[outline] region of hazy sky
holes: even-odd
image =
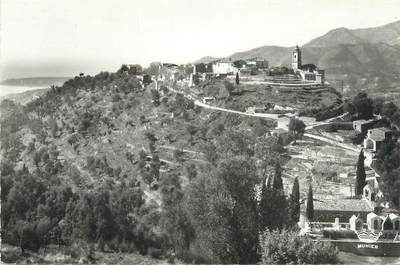
[[[377,26],[400,20],[400,0],[212,0],[47,0],[1,0],[1,68],[0,79],[28,76],[71,76],[81,72],[93,74],[102,70],[115,70],[121,63],[138,63],[145,65],[153,61],[162,61],[185,63],[207,56],[223,56],[264,45],[292,46],[296,44],[301,45],[318,36],[336,27],[359,28]]]

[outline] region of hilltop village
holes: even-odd
[[[304,64],[301,48],[296,45],[291,53],[291,66],[271,66],[266,58],[231,59],[225,58],[183,65],[157,62],[145,68],[137,64],[125,64],[116,73],[102,72],[92,77],[83,73],[59,86],[53,86],[44,94],[23,105],[7,100],[1,102],[2,118],[2,239],[8,249],[1,254],[10,262],[26,261],[23,257],[33,258],[39,250],[46,248],[63,251],[64,261],[86,263],[105,260],[105,253],[137,253],[173,263],[175,258],[190,263],[255,263],[259,262],[338,263],[336,248],[329,243],[312,241],[310,237],[328,240],[361,236],[397,240],[400,232],[400,180],[399,141],[400,109],[393,103],[361,93],[352,98],[346,98],[326,80],[324,70],[313,64]],[[285,256],[271,255],[278,242],[286,242],[292,261]],[[303,254],[302,249],[315,249]]]
[[[287,103],[282,105],[263,99],[264,105],[247,106],[245,111],[241,112],[236,109],[227,109],[218,107],[219,95],[211,96],[199,87],[213,80],[228,80],[244,85],[266,85],[276,93],[298,90],[304,90],[311,94],[325,90],[331,89],[325,80],[325,71],[312,64],[302,64],[302,56],[301,49],[297,46],[293,49],[291,68],[284,67],[270,67],[267,58],[253,58],[234,60],[225,58],[212,61],[186,65],[185,69],[186,77],[182,72],[182,66],[169,63],[158,63],[159,74],[151,77],[155,84],[156,90],[161,86],[158,84],[169,80],[178,84],[177,93],[183,93],[187,98],[195,101],[200,106],[212,109],[236,113],[240,115],[251,115],[276,120],[278,125],[268,133],[278,136],[289,133],[291,120],[298,119],[304,122],[306,131],[304,135],[338,147],[345,150],[347,156],[350,152],[356,154],[361,152],[364,156],[365,180],[360,192],[356,192],[356,167],[348,167],[340,161],[340,154],[329,155],[331,160],[328,164],[336,164],[336,170],[325,172],[321,175],[329,174],[322,185],[320,197],[314,200],[314,220],[309,220],[306,213],[307,200],[303,200],[299,222],[299,226],[306,232],[321,231],[326,228],[360,231],[367,230],[377,232],[382,232],[390,237],[396,235],[400,232],[400,216],[394,205],[385,197],[380,187],[382,178],[374,165],[378,162],[377,154],[397,139],[397,128],[387,117],[383,117],[379,114],[374,114],[369,120],[352,118],[351,113],[345,112],[338,113],[336,105],[324,118],[320,117],[303,115],[300,108]],[[313,163],[317,164],[323,161],[325,153],[313,157]],[[363,136],[361,143],[355,144],[349,135]],[[328,199],[328,194],[334,193],[338,190],[339,194]],[[311,156],[307,158],[301,157],[305,160],[310,160]],[[396,133],[392,132],[391,126],[395,129]],[[308,131],[317,133],[308,135]],[[231,88],[235,95],[235,88]],[[339,107],[344,106],[343,101]]]

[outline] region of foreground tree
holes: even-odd
[[[292,191],[289,201],[289,221],[291,224],[295,224],[299,221],[300,213],[300,195],[298,178],[296,177],[293,184]]]
[[[304,122],[296,118],[291,118],[289,122],[288,128],[289,130],[289,134],[293,136],[294,140],[294,143],[296,143],[296,140],[299,139],[304,134],[305,130],[305,126]]]
[[[287,203],[283,188],[282,174],[282,170],[278,161],[275,166],[275,172],[272,181],[272,186],[269,197],[269,202],[271,205],[270,209],[269,224],[268,228],[272,230],[275,229],[282,229],[287,223]]]
[[[168,248],[173,248],[178,256],[184,258],[189,250],[190,244],[194,237],[194,231],[187,214],[187,212],[183,206],[184,194],[183,190],[181,189],[181,185],[179,177],[177,174],[170,174],[160,180],[160,190],[162,197],[162,207],[160,223],[163,230],[166,235]]]
[[[400,168],[398,168],[392,171],[386,172],[382,175],[382,191],[386,198],[396,207],[400,207]]]
[[[314,212],[313,195],[313,191],[312,186],[310,183],[307,196],[306,211],[306,216],[309,221],[312,221],[314,218]]]
[[[259,228],[260,232],[265,231],[266,228],[270,227],[271,213],[271,203],[270,199],[271,187],[271,183],[270,178],[266,178],[263,182],[261,193],[260,197],[261,197],[258,205],[259,223]]]
[[[366,184],[366,176],[364,164],[364,159],[365,159],[364,155],[363,150],[361,150],[359,156],[357,164],[356,175],[356,195],[360,195],[363,193],[363,189]]]
[[[205,263],[256,263],[258,259],[257,250],[258,246],[257,205],[254,191],[259,180],[256,174],[256,169],[253,157],[254,153],[251,149],[249,144],[253,139],[241,131],[230,130],[218,137],[214,149],[219,155],[213,162],[214,166],[202,169],[189,185],[188,192],[187,210],[194,228],[196,237],[191,247],[195,251],[196,255],[201,257],[200,262]]]
[[[372,99],[370,99],[366,93],[362,92],[361,92],[354,97],[352,102],[357,113],[359,119],[368,119],[372,118],[374,110],[374,107]]]
[[[254,190],[257,180],[255,168],[254,164],[249,162],[245,157],[234,157],[236,158],[222,160],[218,166],[218,175],[222,180],[226,190],[234,202],[229,222],[231,243],[234,254],[236,257],[230,262],[237,263],[253,263],[257,261],[257,237],[258,233],[257,224],[256,202],[255,197]]]

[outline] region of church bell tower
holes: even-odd
[[[299,69],[300,66],[301,68],[301,51],[298,46],[297,44],[293,52],[292,57],[292,69],[295,71]]]

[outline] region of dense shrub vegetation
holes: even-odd
[[[272,231],[267,230],[260,235],[260,244],[262,256],[262,263],[265,264],[333,264],[338,262],[337,256],[338,252],[334,246],[327,242],[314,241],[309,238],[299,236],[297,232],[283,229],[285,230],[280,231],[276,230]]]
[[[92,77],[83,75],[70,80],[60,87],[54,87],[41,97],[24,106],[6,100],[1,102],[1,200],[2,241],[27,250],[36,251],[50,244],[69,246],[72,254],[73,249],[96,249],[100,251],[135,252],[159,258],[168,256],[171,252],[184,261],[214,263],[256,263],[260,260],[259,249],[259,234],[267,229],[281,229],[294,226],[299,214],[299,188],[294,186],[292,195],[284,194],[281,163],[284,163],[284,145],[290,142],[289,136],[272,136],[267,133],[275,124],[259,119],[244,118],[234,114],[207,112],[195,107],[193,101],[164,89],[157,91],[149,78],[145,87],[136,77],[136,70],[124,66],[115,73],[104,72]],[[294,138],[304,131],[303,124],[293,127]],[[167,154],[162,152],[162,148],[175,143],[177,148]],[[192,159],[184,148],[193,148],[199,157]],[[226,83],[225,92],[229,92],[232,87]],[[158,67],[154,66],[148,72],[157,71]]]

